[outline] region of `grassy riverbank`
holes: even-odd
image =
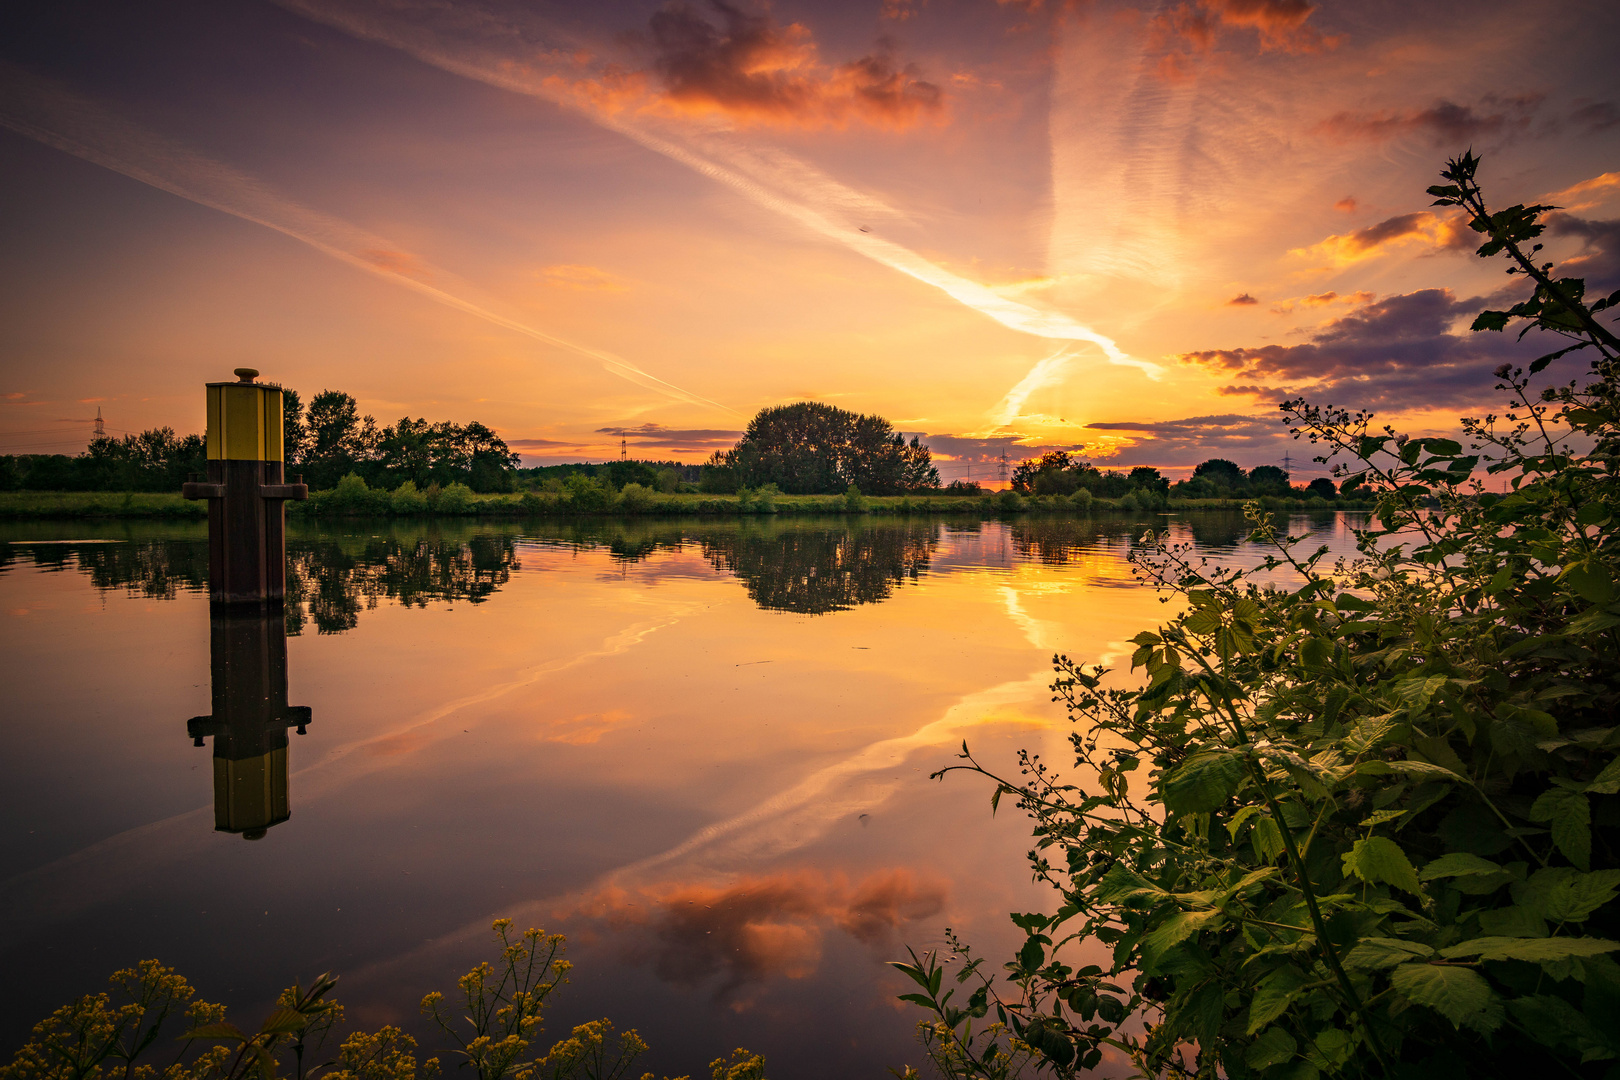
[[[424,499],[399,507],[388,492],[368,491],[362,499],[340,499],[335,491],[315,492],[307,502],[287,504],[290,516],[316,518],[358,516],[515,518],[537,516],[618,515],[643,516],[771,514],[854,514],[993,515],[1005,513],[1082,513],[1102,511],[1218,510],[1238,508],[1236,499],[1158,500],[1148,507],[1132,499],[1079,500],[1061,496],[1020,497],[1008,492],[980,497],[908,496],[879,497],[811,496],[752,493],[738,495],[633,493],[630,499],[619,497],[583,507],[563,494],[544,492],[486,495],[468,492],[434,506]],[[0,492],[0,520],[96,519],[119,518],[206,520],[206,502],[188,501],[173,493],[67,492]],[[1270,498],[1261,501],[1277,510],[1364,509],[1358,502]]]

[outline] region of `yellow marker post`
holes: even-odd
[[[285,499],[307,499],[307,485],[284,482],[283,391],[279,386],[256,382],[257,369],[237,368],[237,382],[207,383],[207,435],[208,480],[182,485],[185,498],[209,500],[210,599],[216,606],[280,606],[285,596]]]
[[[303,735],[312,718],[309,706],[288,706],[287,659],[284,618],[278,613],[243,615],[215,613],[211,619],[211,666],[212,714],[191,719],[186,726],[197,747],[212,736],[216,830],[241,834],[246,839],[262,839],[268,829],[290,817],[288,753],[288,727]]]

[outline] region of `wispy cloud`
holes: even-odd
[[[0,126],[174,195],[277,231],[333,258],[407,288],[454,309],[551,346],[590,359],[608,371],[642,387],[688,403],[734,412],[728,407],[667,382],[613,354],[561,338],[497,310],[496,301],[470,299],[478,290],[387,240],[333,216],[305,207],[251,176],[143,128],[78,95],[15,66],[0,62]]]
[[[509,91],[548,100],[576,110],[593,121],[726,186],[813,233],[937,289],[964,305],[1015,331],[1049,339],[1091,343],[1112,363],[1137,368],[1156,378],[1161,372],[1159,365],[1129,356],[1110,338],[1065,313],[1004,297],[988,286],[953,273],[904,246],[879,236],[873,227],[905,216],[881,201],[851,188],[790,154],[739,140],[728,122],[694,123],[634,111],[636,92],[598,78],[581,78],[578,58],[592,51],[539,18],[465,4],[452,13],[404,0],[382,9],[368,0],[278,0],[286,8],[366,40],[380,42],[444,70]]]
[[[1021,380],[1011,388],[999,404],[991,411],[992,421],[996,428],[1006,428],[1020,415],[1026,401],[1036,391],[1059,382],[1064,369],[1073,357],[1073,352],[1065,347],[1037,362]]]

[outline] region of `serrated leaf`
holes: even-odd
[[[1250,1068],[1261,1070],[1289,1061],[1295,1057],[1298,1045],[1293,1036],[1280,1026],[1267,1027],[1245,1051],[1244,1061]]]
[[[1345,746],[1352,754],[1359,755],[1365,753],[1385,739],[1397,726],[1392,714],[1385,714],[1380,716],[1366,718],[1358,722],[1346,736],[1343,741]]]
[[[1537,870],[1525,881],[1515,885],[1511,892],[1516,903],[1530,908],[1552,923],[1583,921],[1600,908],[1612,901],[1620,887],[1620,870],[1604,870],[1584,874],[1572,868],[1557,867]]]
[[[1542,963],[1603,955],[1620,949],[1620,943],[1599,938],[1575,937],[1520,938],[1504,937],[1481,937],[1443,949],[1440,954],[1448,958],[1475,956],[1482,960],[1520,960],[1535,963]]]
[[[1502,867],[1481,857],[1463,852],[1451,852],[1426,864],[1420,875],[1421,880],[1426,881],[1452,877],[1495,874],[1502,872]]]
[[[1504,937],[1527,938],[1545,937],[1549,933],[1545,919],[1532,909],[1517,905],[1479,912],[1479,925],[1486,935]]]
[[[1248,1033],[1252,1034],[1271,1022],[1282,1014],[1308,980],[1303,972],[1293,967],[1285,967],[1268,976],[1259,983],[1254,992],[1250,1007]]]
[[[1366,762],[1362,765],[1387,764],[1388,771],[1405,776],[1428,779],[1440,778],[1460,781],[1464,778],[1450,769],[1427,762],[1407,759],[1388,763],[1374,762]],[[1356,770],[1359,774],[1362,770],[1359,765]]]
[[[1503,1010],[1485,978],[1470,968],[1413,963],[1397,967],[1390,978],[1396,990],[1411,1001],[1430,1007],[1451,1021],[1455,1027],[1467,1025],[1478,1030],[1489,1031],[1499,1027],[1503,1020]]]
[[[1221,911],[1212,909],[1201,911],[1178,911],[1153,930],[1143,937],[1141,944],[1144,970],[1154,970],[1163,955],[1189,937],[1217,923],[1221,916]]]
[[[1544,1045],[1566,1052],[1572,1048],[1580,1052],[1583,1061],[1609,1059],[1617,1056],[1620,1046],[1613,1034],[1597,1027],[1570,1003],[1555,995],[1532,995],[1508,1001],[1508,1007],[1515,1019],[1533,1037]]]
[[[1610,603],[1614,598],[1613,580],[1607,568],[1594,557],[1567,565],[1559,578],[1584,599],[1591,603],[1601,605]]]
[[[1166,891],[1122,864],[1117,862],[1110,867],[1096,887],[1093,896],[1101,903],[1118,904],[1130,899],[1140,897],[1163,897],[1169,895]]]
[[[1236,791],[1243,777],[1242,763],[1237,755],[1228,751],[1205,751],[1192,755],[1163,780],[1163,795],[1166,808],[1176,814],[1211,812],[1220,808]]]
[[[1353,969],[1372,970],[1390,967],[1416,960],[1425,960],[1434,955],[1435,949],[1421,943],[1391,938],[1373,938],[1363,940],[1350,950],[1344,961],[1345,966]]]
[[[1593,780],[1586,785],[1586,791],[1595,794],[1615,794],[1620,791],[1620,758],[1616,758],[1601,770]]]
[[[1375,836],[1356,841],[1351,850],[1342,857],[1345,872],[1370,883],[1386,883],[1414,895],[1421,895],[1418,877],[1403,849],[1391,839]]]
[[[1542,793],[1531,806],[1530,817],[1532,821],[1549,822],[1554,843],[1570,862],[1584,872],[1590,868],[1591,835],[1590,828],[1590,806],[1587,796],[1579,792],[1560,787],[1554,787]]]

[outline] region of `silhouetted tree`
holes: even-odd
[[[1307,486],[1306,490],[1311,495],[1328,499],[1333,499],[1337,496],[1336,486],[1332,480],[1324,477],[1319,477],[1311,481]]]
[[[822,403],[806,402],[763,408],[750,423],[742,439],[733,449],[713,455],[705,474],[705,488],[720,491],[774,483],[785,494],[830,494],[843,492],[853,483],[865,494],[883,495],[937,488],[940,482],[929,451],[915,436],[909,444],[881,416],[857,414]]]
[[[1220,487],[1233,488],[1241,484],[1245,477],[1244,471],[1235,463],[1227,459],[1208,459],[1196,466],[1193,474],[1194,478],[1206,478]]]

